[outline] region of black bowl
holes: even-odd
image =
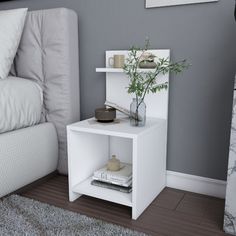
[[[95,119],[96,117],[97,121],[102,122],[113,122],[116,117],[116,109],[112,108],[97,108],[95,111]]]

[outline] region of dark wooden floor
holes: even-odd
[[[173,189],[169,188],[165,188],[162,192],[136,221],[131,220],[131,209],[127,207],[115,204],[89,197],[83,196],[71,204],[68,200],[68,188],[67,177],[58,175],[49,179],[45,182],[23,192],[22,195],[43,202],[86,215],[92,217],[100,219],[152,235],[165,236],[216,236],[225,235],[222,229],[224,205],[224,200]]]

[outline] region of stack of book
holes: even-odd
[[[120,170],[116,171],[109,171],[106,166],[94,172],[93,177],[91,184],[97,186],[115,190],[127,193],[130,193],[132,190],[132,166],[131,164],[121,163],[121,167]]]

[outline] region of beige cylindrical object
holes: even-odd
[[[113,67],[114,68],[123,68],[124,66],[125,61],[125,57],[124,55],[120,55],[116,54],[118,55],[113,55],[113,57],[109,58],[109,65]]]
[[[120,160],[116,158],[116,155],[112,155],[112,159],[108,161],[107,168],[107,170],[112,171],[116,171],[120,170]]]

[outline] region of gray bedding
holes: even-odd
[[[40,123],[42,110],[42,106],[43,100],[42,91],[38,84],[32,81],[20,78],[14,77],[7,77],[9,78],[0,80],[0,134],[14,130],[31,126],[35,125]]]
[[[78,41],[78,20],[75,12],[64,8],[52,9],[29,12],[26,22],[20,45],[11,71],[11,75],[32,80],[37,82],[43,90],[44,102],[44,113],[42,122],[52,122],[55,126],[57,131],[59,142],[59,158],[58,169],[60,173],[67,174],[67,152],[66,129],[66,125],[79,120],[80,110],[79,97]]]

